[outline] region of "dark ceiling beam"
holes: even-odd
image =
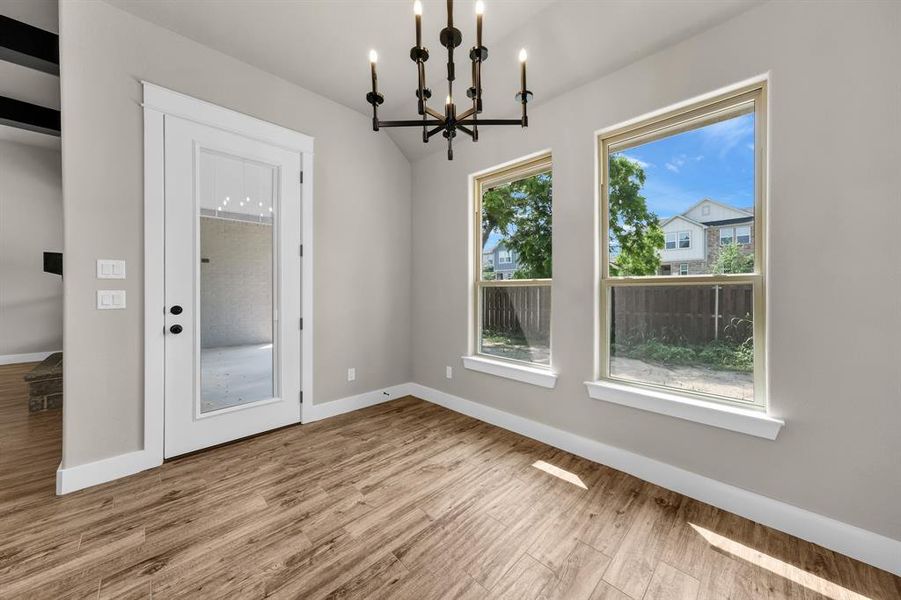
[[[0,96],[0,124],[56,136],[60,136],[60,111],[6,97]]]
[[[59,35],[16,20],[0,14],[0,59],[55,75],[59,75]]]

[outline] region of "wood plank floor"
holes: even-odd
[[[901,580],[887,573],[624,474],[410,397],[306,426],[289,428],[166,463],[159,469],[62,497],[54,497],[54,478],[60,455],[60,413],[28,414],[21,376],[28,366],[0,366],[0,598],[154,598],[388,598],[413,599],[474,598],[624,600],[660,599],[771,598],[895,599],[901,597]]]

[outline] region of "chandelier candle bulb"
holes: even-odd
[[[372,91],[373,95],[378,93],[377,86],[377,74],[376,67],[378,56],[376,50],[370,50],[369,54],[369,58],[371,70]]]
[[[476,20],[476,28],[477,32],[476,37],[476,44],[477,48],[482,48],[482,28],[483,24],[484,2],[481,0],[477,0],[475,4]]]
[[[422,8],[422,4],[420,0],[416,0],[414,3],[415,27],[416,31],[416,48],[422,48],[421,35],[421,26]]]
[[[521,64],[521,90],[524,95],[527,89],[526,82],[526,69],[527,53],[524,48],[519,51],[519,60]]]

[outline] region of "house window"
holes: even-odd
[[[670,232],[665,235],[665,249],[675,249],[677,248],[684,249],[691,247],[691,231],[684,231],[682,232]]]
[[[766,148],[766,84],[760,83],[659,116],[599,135],[600,254],[599,378],[631,387],[634,393],[655,390],[697,399],[758,408],[765,407],[764,345],[764,293],[765,187],[762,183]],[[691,247],[691,232],[662,232],[663,221],[675,215],[711,215],[702,203],[707,198],[717,203],[716,219],[743,219],[753,213],[754,223],[720,228],[713,239],[722,245],[741,244],[734,250],[708,251],[689,275],[689,262],[678,263],[679,280],[667,275],[676,271],[676,264],[661,264],[661,248],[667,250]],[[674,168],[652,169],[647,164],[672,164]]]
[[[732,244],[734,240],[734,229],[730,227],[724,227],[719,230],[719,238],[721,246],[726,246]]]
[[[552,161],[549,153],[474,178],[475,221],[472,233],[476,244],[474,256],[481,257],[484,249],[501,245],[498,255],[498,265],[505,265],[506,275],[499,273],[497,277],[485,277],[485,263],[475,265],[474,273],[479,274],[474,281],[474,329],[472,353],[498,360],[523,363],[550,369],[551,291]]]

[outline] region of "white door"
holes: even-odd
[[[165,124],[165,457],[175,456],[300,421],[301,212],[300,155],[269,144],[167,115]]]

